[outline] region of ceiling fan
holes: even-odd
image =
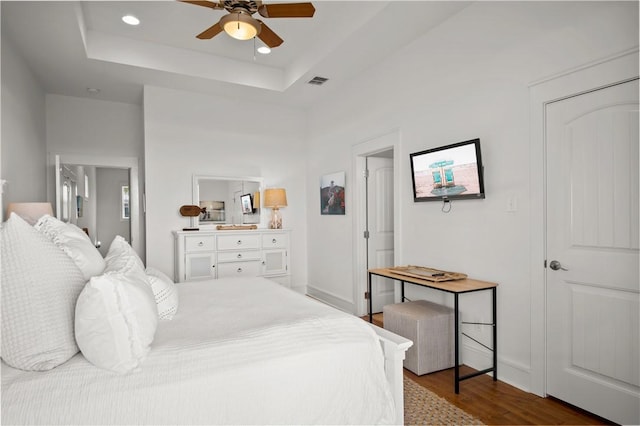
[[[260,20],[252,17],[256,12],[265,18],[286,18],[313,17],[315,9],[312,3],[292,3],[264,4],[258,0],[222,0],[218,2],[202,0],[179,0],[179,1],[216,10],[225,10],[229,13],[224,16],[215,24],[196,36],[200,39],[210,39],[223,31],[232,37],[241,40],[248,40],[255,37],[260,38],[268,47],[273,48],[282,44],[283,40],[265,24]]]

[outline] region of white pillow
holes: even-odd
[[[34,228],[44,234],[66,253],[70,256],[83,273],[85,280],[89,280],[93,276],[100,275],[105,269],[105,261],[99,252],[93,244],[87,234],[75,225],[65,223],[49,215],[44,215],[35,223]]]
[[[82,273],[71,258],[44,235],[37,231],[20,217],[12,213],[0,230],[1,284],[1,331],[2,335],[1,356],[6,363],[18,369],[42,371],[51,369],[65,362],[79,351],[74,336],[74,313],[76,301],[86,282]]]
[[[112,270],[122,268],[124,264],[132,261],[136,263],[143,273],[145,268],[143,262],[127,241],[121,236],[117,235],[113,240],[105,257],[105,260],[108,266]]]
[[[150,283],[155,299],[157,307],[159,319],[164,320],[171,320],[177,311],[178,305],[178,293],[174,282],[164,273],[152,267],[147,267],[146,271],[147,277]]]
[[[123,271],[106,271],[103,275],[91,278],[79,296],[75,314],[76,341],[86,359],[96,366],[116,373],[123,374],[139,370],[150,349],[156,331],[158,319],[156,306],[153,294],[147,282],[141,280],[134,274]]]

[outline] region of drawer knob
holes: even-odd
[[[238,240],[237,243],[237,245],[241,245],[242,244],[242,240]]]
[[[199,247],[202,247],[204,244],[201,240],[198,244]]]
[[[238,259],[242,258],[242,254],[240,252],[237,256]]]
[[[239,267],[237,270],[238,273],[241,273],[242,272],[242,268]]]
[[[278,243],[277,242],[277,241],[274,237],[272,240],[273,245],[274,244]]]

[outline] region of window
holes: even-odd
[[[121,185],[121,220],[129,220],[130,216],[130,206],[129,189],[129,185]]]

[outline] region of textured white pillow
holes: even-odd
[[[86,282],[81,272],[71,258],[44,235],[37,231],[17,215],[12,214],[0,230],[1,282],[1,330],[2,336],[1,355],[3,360],[15,368],[26,370],[49,370],[63,363],[79,351],[74,336],[74,313],[76,301]]]
[[[44,215],[35,223],[34,228],[44,234],[66,253],[70,256],[83,273],[85,280],[89,280],[93,276],[99,275],[104,271],[106,263],[100,253],[93,244],[87,234],[75,225],[65,223],[49,215]]]
[[[164,273],[152,267],[147,267],[146,272],[149,281],[154,295],[157,307],[159,319],[164,320],[171,320],[177,311],[178,305],[178,292],[174,282]]]

